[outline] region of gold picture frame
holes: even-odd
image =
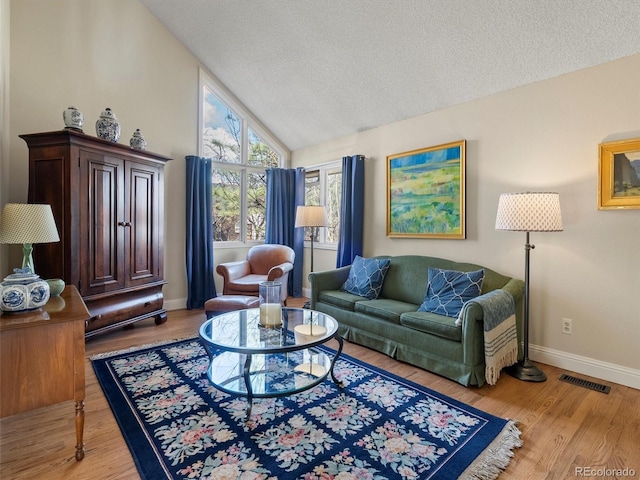
[[[387,156],[387,237],[458,239],[466,239],[465,196],[465,154],[466,140],[454,142]]]
[[[598,210],[619,209],[640,209],[640,138],[603,143],[599,146]]]

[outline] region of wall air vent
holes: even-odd
[[[570,375],[563,374],[560,376],[560,380],[579,386],[594,390],[603,393],[608,394],[610,391],[612,387],[608,386],[583,379],[578,378]]]

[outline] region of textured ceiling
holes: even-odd
[[[276,137],[292,151],[339,137],[419,115],[516,87],[610,61],[640,52],[640,1],[636,0],[193,0],[140,0]]]

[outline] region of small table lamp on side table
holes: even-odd
[[[60,240],[51,206],[46,204],[13,204],[9,203],[4,206],[0,220],[0,243],[7,244],[23,244],[23,259],[22,268],[30,267],[31,273],[36,273],[32,256],[32,244],[37,243],[45,243],[56,242]]]
[[[41,307],[48,301],[50,294],[50,285],[36,275],[32,255],[32,244],[37,243],[59,242],[59,237],[51,207],[46,204],[5,204],[0,219],[0,243],[7,244],[23,244],[23,256],[22,269],[15,269],[13,274],[6,277],[0,287],[0,309],[4,311],[19,312]]]

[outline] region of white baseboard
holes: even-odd
[[[601,361],[586,357],[535,345],[529,344],[529,356],[531,360],[539,362],[578,373],[637,389],[640,389],[640,370]]]
[[[181,299],[165,300],[163,303],[163,307],[168,311],[174,310],[185,309],[187,301],[186,297]]]

